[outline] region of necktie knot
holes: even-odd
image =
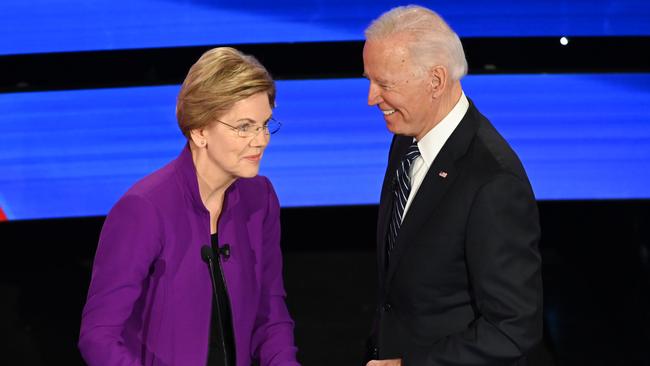
[[[402,160],[408,163],[409,167],[415,159],[420,156],[420,152],[418,147],[417,142],[413,142],[409,147],[407,151]]]

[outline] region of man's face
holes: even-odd
[[[370,82],[368,97],[368,105],[378,107],[383,114],[388,128],[392,133],[422,138],[433,126],[430,119],[435,118],[436,102],[432,96],[431,84],[427,80],[427,73],[421,72],[413,63],[408,50],[404,45],[409,41],[406,35],[395,35],[387,38],[366,41],[363,52],[364,74]]]

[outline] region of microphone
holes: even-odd
[[[224,260],[228,260],[230,257],[230,245],[228,244],[224,244],[224,245],[218,248],[217,251],[218,255],[220,255]]]
[[[212,261],[214,257],[213,252],[211,247],[207,245],[205,245],[201,247],[201,256],[204,262],[205,262],[209,265],[211,270],[212,270],[212,265],[213,267]]]
[[[210,275],[214,298],[214,302],[219,320],[222,316],[222,313],[219,302],[218,293],[215,276],[214,269],[214,264],[215,258],[213,249],[209,245],[205,245],[201,247],[201,256],[204,262],[206,262],[209,268]],[[220,325],[217,325],[224,353],[224,357],[225,365],[232,365],[229,361],[230,358],[228,352],[225,345],[224,330]],[[228,258],[230,253],[230,249],[229,245],[224,245],[224,248],[227,248],[227,252]]]
[[[219,306],[218,297],[218,292],[217,288],[215,275],[214,270],[214,262],[215,258],[213,249],[207,245],[201,246],[201,256],[204,262],[206,262],[209,268],[209,270],[213,292],[216,302],[217,310],[220,314]]]
[[[214,260],[214,253],[211,247],[204,245],[201,249],[201,256],[204,262],[208,263],[208,260]],[[217,255],[221,256],[224,260],[228,260],[230,258],[231,250],[229,244],[225,244],[217,249]]]

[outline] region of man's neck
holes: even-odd
[[[418,141],[425,135],[441,122],[452,110],[461,98],[462,94],[462,89],[460,81],[455,81],[451,86],[450,84],[449,90],[439,97],[440,99],[436,114],[432,118],[435,122],[428,128],[420,133],[416,138]]]

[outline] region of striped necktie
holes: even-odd
[[[389,224],[389,229],[387,235],[387,252],[389,257],[394,248],[396,240],[401,224],[404,211],[411,189],[411,180],[409,174],[412,163],[421,154],[415,141],[409,147],[396,171],[394,190],[394,198],[391,218]]]

